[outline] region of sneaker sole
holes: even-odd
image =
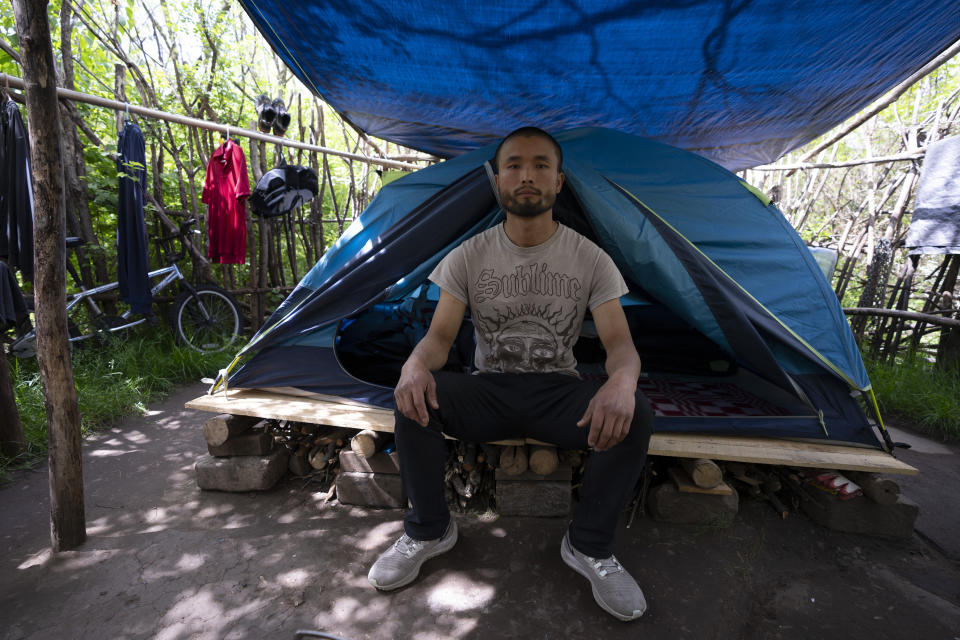
[[[419,576],[419,572],[424,562],[447,552],[453,548],[458,540],[458,531],[455,524],[451,518],[451,523],[453,523],[453,534],[449,540],[440,544],[429,553],[425,555],[415,567],[415,570],[397,582],[389,585],[379,585],[375,580],[368,577],[368,579],[375,588],[382,591],[389,591],[398,589],[411,583]]]
[[[588,573],[582,569],[574,556],[566,534],[561,545],[561,556],[566,565],[587,579],[591,586],[592,593],[595,601],[602,609],[614,617],[622,621],[631,621],[643,616],[644,611],[637,615],[625,615],[616,611],[604,602],[594,585]]]

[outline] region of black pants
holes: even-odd
[[[442,536],[451,517],[444,496],[444,478],[446,451],[443,433],[468,442],[485,442],[526,437],[553,444],[563,449],[587,449],[588,427],[576,427],[590,400],[603,383],[596,381],[583,381],[565,374],[490,374],[470,375],[435,371],[439,410],[429,409],[430,423],[424,427],[396,412],[395,437],[404,487],[412,506],[404,520],[405,533],[414,539],[429,540]],[[629,433],[623,441],[603,452],[591,452],[586,463],[580,499],[569,530],[572,546],[591,557],[604,558],[612,554],[614,534],[621,512],[641,473],[651,434],[652,411],[646,398],[638,390],[634,415]]]

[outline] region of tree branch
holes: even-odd
[[[803,162],[790,165],[761,165],[750,169],[756,171],[790,171],[827,168],[828,169],[849,167],[872,164],[880,164],[921,159],[925,154],[926,148],[924,147],[913,151],[894,155],[848,161],[817,163],[811,163]]]
[[[846,315],[862,316],[880,316],[895,317],[920,321],[941,326],[956,327],[960,327],[960,320],[950,318],[946,318],[926,313],[906,311],[897,309],[875,308],[844,308],[843,310]]]
[[[908,77],[866,108],[852,120],[840,127],[834,130],[830,136],[815,148],[802,157],[800,162],[806,162],[812,159],[821,151],[829,147],[862,125],[897,99],[919,80],[941,65],[948,61],[960,52],[960,40],[958,40],[925,65]]]

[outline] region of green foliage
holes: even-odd
[[[105,343],[86,344],[73,349],[72,360],[83,434],[87,434],[104,428],[127,416],[143,412],[149,402],[159,399],[180,384],[196,381],[205,376],[211,377],[231,359],[233,352],[207,355],[175,344],[171,331],[158,331],[152,327],[132,330]],[[27,451],[14,461],[0,457],[0,478],[6,469],[31,465],[46,454],[47,434],[44,398],[37,359],[19,360],[11,357],[9,361],[17,406],[27,442]]]
[[[956,373],[940,370],[921,357],[914,355],[905,355],[892,364],[879,362],[866,357],[864,359],[882,415],[890,415],[903,420],[909,426],[925,433],[947,440],[960,440],[960,376]]]

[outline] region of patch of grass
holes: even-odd
[[[916,356],[908,355],[897,358],[894,364],[877,362],[865,356],[864,360],[882,415],[889,414],[902,419],[915,429],[944,440],[960,441],[960,375],[935,368],[932,364]]]
[[[106,342],[86,344],[72,350],[72,362],[81,420],[81,428],[84,435],[107,427],[127,416],[142,413],[149,402],[161,398],[178,385],[205,377],[214,377],[217,371],[228,364],[234,353],[233,349],[224,353],[206,355],[176,344],[170,332],[138,327]],[[15,459],[0,457],[0,479],[7,470],[33,465],[47,453],[47,432],[45,404],[37,359],[19,360],[10,356],[9,361],[17,405],[27,444],[25,451]]]

